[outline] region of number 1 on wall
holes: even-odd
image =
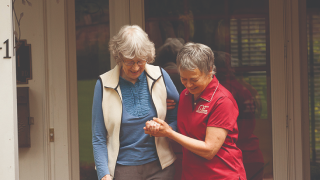
[[[6,44],[6,56],[3,57],[5,58],[11,58],[9,55],[9,39],[8,39],[3,43]],[[2,48],[3,47],[0,47],[0,51]]]

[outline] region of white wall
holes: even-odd
[[[0,0],[0,10],[1,14],[0,19],[1,24],[0,33],[0,47],[3,49],[0,49],[0,82],[1,86],[0,91],[0,133],[1,131],[0,142],[1,146],[0,151],[0,157],[1,161],[0,166],[0,174],[2,179],[19,180],[18,154],[17,119],[17,105],[16,94],[15,57],[13,49],[13,34],[12,13],[11,0]],[[9,44],[8,47],[3,43],[8,40]],[[12,58],[2,58],[6,56],[11,57]],[[9,51],[7,54],[7,49]]]

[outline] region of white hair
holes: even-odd
[[[113,36],[109,43],[109,49],[115,60],[119,65],[120,61],[121,63],[122,57],[129,59],[132,59],[136,57],[145,60],[149,63],[153,62],[155,58],[155,50],[154,43],[149,40],[148,36],[139,26],[135,25],[124,25],[120,30],[117,35]]]
[[[213,75],[215,74],[215,70],[216,70],[214,63],[214,54],[211,49],[207,46],[199,43],[195,43],[189,42],[180,50],[177,56],[177,62],[179,69],[187,70],[191,71],[197,68],[202,72],[206,74],[206,75],[210,73]]]

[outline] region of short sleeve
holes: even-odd
[[[239,112],[237,106],[236,107],[233,101],[227,97],[222,97],[216,102],[212,110],[211,109],[211,114],[210,114],[208,119],[207,126],[212,127],[217,127],[222,128],[227,130],[232,131],[237,121],[238,114]]]

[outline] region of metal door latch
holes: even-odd
[[[49,131],[49,136],[50,142],[54,142],[54,128],[50,128]]]

